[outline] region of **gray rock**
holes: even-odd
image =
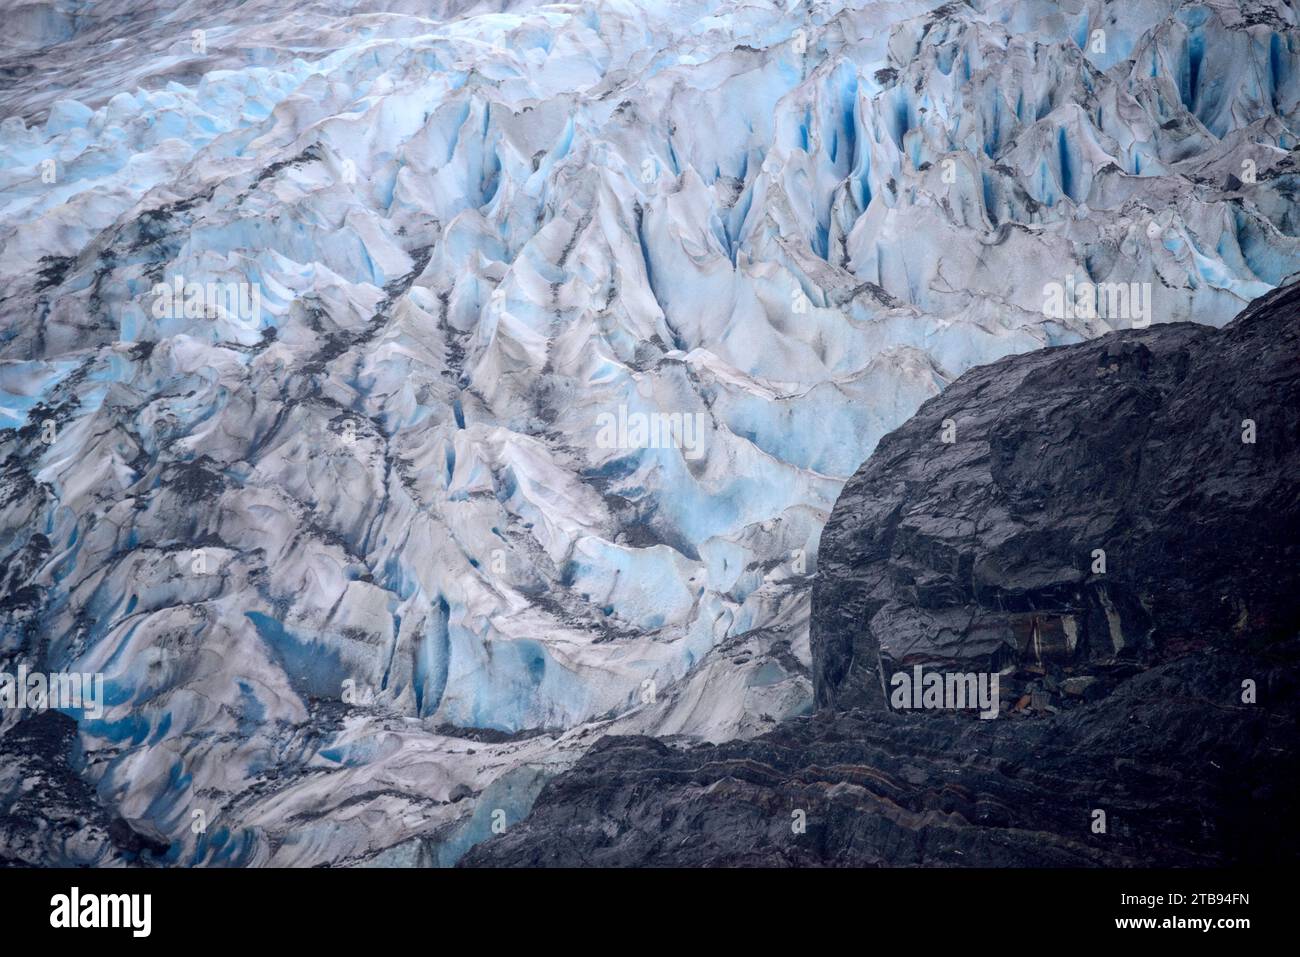
[[[1298,782],[1295,756],[1297,642],[1274,649],[1270,665],[1251,655],[1200,653],[1158,666],[1127,681],[1107,700],[1050,717],[980,721],[953,716],[856,709],[794,719],[756,740],[676,748],[650,737],[608,737],[542,792],[529,818],[469,852],[461,866],[1195,866],[1291,862],[1300,848],[1290,802]],[[1241,677],[1254,674],[1262,690],[1259,705],[1245,707],[1238,698]],[[1105,832],[1094,831],[1098,810],[1104,813]],[[801,810],[805,831],[794,828]]]
[[[822,535],[812,614],[815,695],[820,707],[878,707],[885,701],[890,675],[918,664],[955,671],[1022,671],[1058,677],[1100,673],[1125,663],[1148,665],[1203,648],[1233,646],[1295,634],[1298,618],[1291,582],[1300,563],[1300,493],[1300,417],[1300,289],[1292,285],[1258,302],[1222,330],[1180,323],[1112,334],[1094,342],[1013,357],[970,371],[888,437],[846,485]],[[956,426],[955,442],[942,442],[945,421]],[[1243,442],[1244,421],[1253,421],[1255,443]]]
[[[1087,697],[1091,689],[1097,687],[1098,679],[1094,676],[1087,675],[1068,678],[1063,682],[1062,687],[1065,694],[1077,697]]]

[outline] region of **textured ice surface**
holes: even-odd
[[[446,863],[490,832],[495,809],[517,821],[549,772],[612,729],[721,739],[749,735],[810,706],[806,611],[818,535],[840,488],[883,435],[969,366],[1131,325],[1131,316],[1047,318],[1045,283],[1150,283],[1153,320],[1222,323],[1297,267],[1296,150],[1300,55],[1295,12],[1277,0],[1197,5],[1158,0],[800,3],[494,4],[4,2],[0,145],[0,664],[106,673],[110,707],[79,727],[78,771],[112,812],[170,843],[176,863]],[[702,452],[600,443],[600,416],[702,415]],[[261,313],[158,314],[152,287],[176,281],[255,286]],[[47,846],[47,860],[108,861],[109,844]]]

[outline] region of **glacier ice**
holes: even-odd
[[[296,12],[265,1],[170,5],[49,0],[7,6],[0,102],[0,561],[0,662],[106,674],[107,714],[79,724],[80,774],[115,813],[169,841],[168,861],[191,864],[448,863],[488,831],[494,808],[517,820],[547,776],[614,729],[725,740],[811,707],[806,616],[818,536],[841,486],[881,438],[962,371],[1012,353],[1082,340],[1132,323],[1128,315],[1045,316],[1045,283],[1149,283],[1154,321],[1222,323],[1295,270],[1300,35],[1294,10],[1279,1],[1016,0],[773,3],[757,0],[513,4],[326,1]],[[654,446],[602,448],[599,421],[620,409],[703,417],[703,455]],[[154,288],[179,281],[257,288],[257,315],[155,308]],[[107,862],[115,849],[95,843],[45,852],[68,863]]]

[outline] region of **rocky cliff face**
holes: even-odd
[[[1014,701],[1028,689],[1055,707],[1078,698],[1061,689],[1097,694],[1134,668],[1205,647],[1224,647],[1296,634],[1297,601],[1289,586],[1300,563],[1296,477],[1300,470],[1299,287],[1290,287],[1260,301],[1222,331],[1181,323],[1119,333],[1080,347],[1046,350],[974,369],[882,442],[844,489],[823,534],[813,598],[815,689],[819,706],[877,706],[887,698],[889,677],[916,664],[960,671],[1009,671],[1001,690]]]
[[[1123,684],[1106,702],[1049,718],[989,721],[858,709],[793,719],[760,739],[682,748],[645,736],[607,738],[543,791],[529,819],[470,852],[462,866],[1183,866],[1293,862],[1298,846],[1290,803],[1298,782],[1293,750],[1296,737],[1295,642],[1270,657],[1196,655],[1156,667]],[[1258,680],[1261,704],[1244,706],[1236,692],[1243,674]]]
[[[544,790],[526,822],[471,852],[466,864],[1189,865],[1293,859],[1300,845],[1284,803],[1296,785],[1297,664],[1300,417],[1300,288],[1292,285],[1255,303],[1222,331],[1178,324],[1118,333],[1089,344],[1041,351],[972,370],[887,438],[847,485],[826,527],[813,599],[812,643],[819,712],[750,741],[689,748],[642,737],[607,739]],[[913,664],[1001,674],[1005,714],[988,722],[953,713],[900,713],[889,708],[885,682],[894,669]],[[1094,572],[1093,548],[1106,551],[1105,571]],[[941,441],[945,419],[956,423],[955,442]]]

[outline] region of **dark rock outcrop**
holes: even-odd
[[[548,783],[527,819],[469,852],[461,866],[1189,866],[1294,862],[1299,847],[1292,803],[1299,782],[1293,750],[1297,732],[1296,643],[1270,657],[1191,655],[1135,676],[1104,702],[1042,720],[981,720],[858,709],[794,719],[758,739],[680,748],[649,737],[606,737],[571,770]],[[1238,696],[1243,675],[1258,681],[1259,703],[1247,707]],[[806,832],[796,833],[797,812],[802,811]]]
[[[0,867],[62,866],[66,867],[115,866],[155,863],[170,850],[166,841],[111,813],[79,773],[76,764],[76,721],[57,711],[41,711],[11,726],[0,737],[0,849]]]
[[[1258,301],[1222,330],[1181,324],[1112,334],[1094,342],[1019,356],[970,371],[884,441],[844,489],[823,536],[813,600],[812,639],[818,715],[789,721],[762,738],[695,747],[646,738],[608,738],[545,788],[527,820],[469,853],[464,865],[1193,865],[1295,861],[1300,842],[1289,804],[1300,780],[1295,756],[1300,615],[1300,288],[1292,285]],[[916,664],[947,670],[1000,673],[1006,714],[985,722],[956,713],[897,713],[888,708],[888,674]],[[955,442],[943,443],[945,419],[956,425]]]
[[[1007,359],[970,371],[888,437],[846,485],[822,535],[813,599],[812,631],[815,690],[819,707],[879,706],[886,700],[890,676],[917,663],[962,672],[1016,670],[1001,686],[1013,702],[1030,688],[1057,708],[1078,699],[1058,687],[1071,675],[1092,675],[1103,689],[1131,670],[1192,651],[1288,637],[1300,631],[1300,606],[1293,591],[1300,555],[1300,289],[1294,285],[1255,304],[1222,330],[1190,324],[1161,325]]]

